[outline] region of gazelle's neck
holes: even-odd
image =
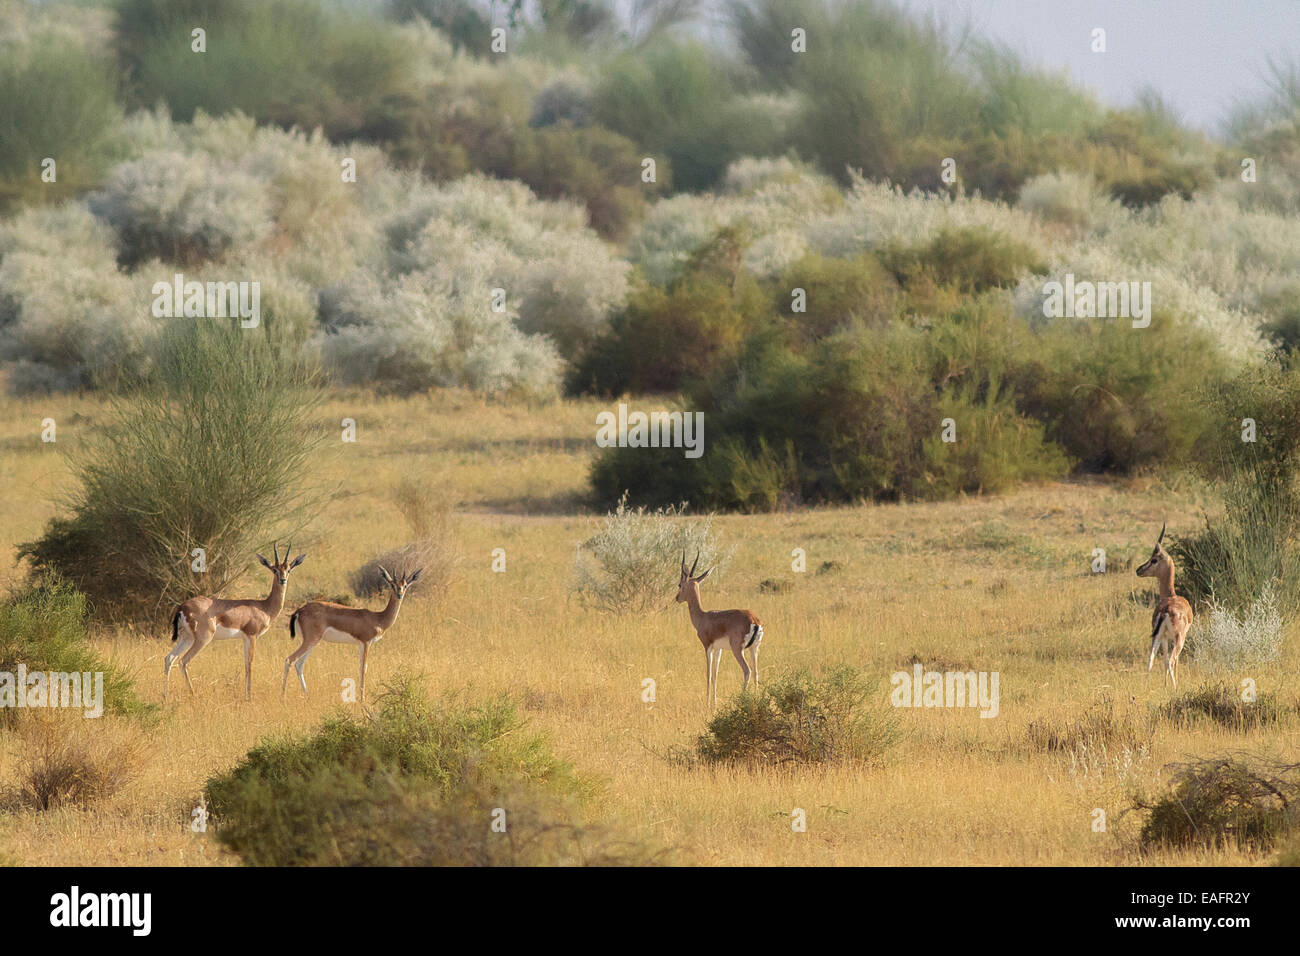
[[[1161,599],[1167,599],[1174,596],[1174,568],[1172,562],[1169,563],[1157,569],[1156,577],[1158,582],[1159,594]]]
[[[704,617],[705,613],[701,605],[698,586],[695,586],[686,588],[686,601],[693,623],[697,623]]]
[[[278,616],[283,607],[285,596],[285,589],[278,575],[273,575],[273,579],[270,593],[261,603],[267,614],[273,619]]]
[[[395,591],[390,591],[389,601],[385,608],[380,613],[380,622],[385,631],[390,628],[395,621],[400,608],[401,600]]]

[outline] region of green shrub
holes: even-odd
[[[1268,849],[1300,825],[1300,765],[1242,754],[1201,759],[1174,766],[1167,791],[1158,798],[1137,794],[1132,798],[1132,808],[1149,812],[1139,838],[1146,849],[1181,848],[1217,849],[1228,846],[1257,851]]]
[[[736,366],[744,342],[772,315],[764,290],[744,271],[729,279],[696,267],[666,289],[644,284],[634,290],[623,310],[611,317],[609,331],[596,339],[569,375],[569,391],[583,391],[605,396],[673,392],[717,374],[720,369]]]
[[[1246,370],[1231,380],[1218,383],[1208,392],[1212,426],[1207,428],[1197,456],[1200,469],[1214,484],[1225,508],[1221,515],[1207,516],[1202,532],[1176,540],[1173,551],[1185,589],[1194,601],[1212,601],[1228,611],[1245,614],[1269,590],[1285,615],[1300,609],[1300,550],[1294,541],[1300,529],[1300,491],[1295,478],[1300,465],[1300,368],[1275,362]],[[1245,417],[1255,420],[1255,441],[1242,441]]]
[[[614,60],[603,70],[594,93],[594,117],[599,124],[636,142],[658,163],[666,157],[676,189],[701,190],[716,184],[731,161],[743,155],[761,155],[775,151],[774,128],[743,99],[724,59],[700,43],[664,37]]]
[[[752,338],[741,360],[694,389],[686,407],[704,408],[709,436],[702,458],[686,459],[680,449],[608,448],[593,465],[592,487],[599,500],[614,501],[626,489],[635,502],[652,505],[687,500],[699,507],[764,511],[802,501],[896,500],[905,497],[943,497],[965,490],[1005,488],[1019,481],[1060,475],[1068,465],[1062,453],[1046,439],[1043,427],[1019,413],[989,366],[961,377],[931,352],[932,334],[897,321],[882,329],[847,329],[796,353],[775,334]],[[957,444],[941,442],[944,417],[957,421]],[[938,382],[932,376],[936,368],[943,370]]]
[[[478,705],[431,702],[409,678],[387,689],[376,701],[373,717],[332,716],[310,735],[264,741],[233,768],[208,780],[204,793],[218,840],[251,865],[641,865],[659,860],[655,852],[610,830],[578,822],[578,808],[592,793],[552,751],[543,737],[530,733],[504,697]],[[494,818],[504,821],[506,832],[493,832]]]
[[[901,305],[897,282],[874,255],[866,254],[853,259],[833,259],[814,253],[801,258],[785,270],[777,281],[771,284],[775,311],[788,317],[793,339],[807,345],[852,325],[876,329],[896,316]],[[803,289],[806,294],[805,312],[792,312],[793,289]]]
[[[36,582],[17,592],[0,604],[0,672],[15,673],[19,663],[29,672],[103,673],[103,704],[106,712],[147,718],[154,708],[138,699],[132,679],[117,667],[102,659],[90,641],[87,632],[87,604],[85,596],[64,581],[51,577]],[[0,721],[11,722],[17,711],[0,708]]]
[[[607,239],[620,239],[644,210],[646,198],[668,188],[670,172],[666,167],[659,170],[656,184],[643,184],[640,179],[641,153],[634,142],[626,137],[598,126],[575,128],[566,122],[520,134],[518,149],[510,172],[545,199],[570,198],[583,202],[591,226]]]
[[[846,664],[819,675],[802,669],[763,684],[757,692],[746,691],[727,703],[710,719],[706,733],[699,737],[694,748],[697,759],[707,764],[739,764],[775,768],[795,764],[871,763],[879,760],[900,735],[896,714],[882,703],[878,687]]]
[[[385,116],[397,102],[408,101],[420,91],[421,61],[427,54],[418,30],[389,22],[350,5],[299,0],[125,0],[120,4],[116,40],[121,67],[130,80],[136,105],[150,109],[161,97],[177,120],[190,120],[198,109],[217,116],[237,109],[263,122],[310,131],[319,125],[332,140],[365,139],[376,116]],[[206,53],[191,52],[191,31],[199,24],[207,31]]]
[[[1295,712],[1296,707],[1282,702],[1271,692],[1262,693],[1253,701],[1245,701],[1239,688],[1225,683],[1206,684],[1178,695],[1162,706],[1160,715],[1177,726],[1187,727],[1205,719],[1238,732],[1243,732],[1278,723],[1289,713]]]
[[[1206,330],[1155,311],[1149,327],[1134,330],[1129,320],[1059,318],[1050,320],[1037,336],[1033,352],[1022,356],[1011,383],[1021,397],[1021,410],[1048,425],[1048,435],[1087,471],[1128,473],[1165,462],[1187,461],[1209,424],[1211,413],[1197,389],[1222,379],[1224,366],[1216,346]]]
[[[117,80],[105,58],[87,46],[38,33],[24,48],[7,48],[5,38],[0,38],[0,101],[5,105],[0,114],[0,212],[26,201],[54,202],[95,185],[121,145],[122,110],[118,100]],[[41,181],[42,163],[47,157],[55,160],[57,179],[52,184]]]
[[[991,288],[1011,286],[1026,273],[1040,273],[1046,271],[1047,265],[1029,245],[985,227],[942,229],[926,244],[910,248],[890,247],[881,251],[881,260],[903,286],[925,285],[952,287],[965,295],[973,295]]]
[[[41,538],[20,547],[37,572],[54,571],[66,577],[87,595],[100,613],[141,617],[170,608],[193,593],[216,593],[250,566],[255,551],[265,548],[276,534],[298,530],[321,500],[321,489],[309,480],[311,454],[321,440],[308,425],[318,394],[307,387],[307,374],[286,355],[279,355],[262,328],[246,330],[220,320],[177,320],[164,337],[151,383],[112,399],[110,424],[92,438],[75,465],[80,482],[68,515],[54,518]],[[206,572],[191,570],[193,548],[205,548]]]

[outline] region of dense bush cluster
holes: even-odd
[[[606,827],[582,823],[580,810],[591,789],[554,755],[544,737],[530,732],[505,698],[470,706],[454,700],[432,703],[414,680],[406,679],[379,696],[373,717],[331,716],[312,735],[264,741],[235,767],[210,779],[204,791],[218,839],[250,865],[484,866],[489,865],[647,865],[661,859],[655,851]]]
[[[268,339],[292,361],[318,365],[332,381],[404,394],[449,386],[543,400],[561,393],[662,394],[710,417],[708,454],[693,460],[661,450],[611,449],[596,462],[592,486],[602,501],[750,509],[813,501],[929,497],[992,490],[1074,469],[1127,472],[1181,462],[1224,421],[1197,394],[1255,370],[1265,354],[1300,349],[1300,128],[1294,66],[1275,62],[1271,94],[1232,115],[1221,144],[1184,127],[1155,95],[1118,110],[1004,49],[917,18],[886,0],[736,0],[725,8],[726,44],[679,29],[691,4],[513,3],[503,18],[468,0],[399,0],[370,6],[303,0],[125,0],[108,8],[0,1],[0,182],[0,359],[11,391],[132,387],[153,375],[166,323],[151,314],[153,284],[181,272],[192,281],[259,281]],[[1045,314],[1045,285],[1075,281],[1151,283],[1150,324]],[[40,182],[44,157],[60,157],[56,183]],[[206,23],[208,50],[195,56],[190,30]],[[1242,151],[1269,174],[1242,179]],[[810,54],[791,51],[793,28],[805,29]],[[491,27],[505,28],[505,51],[489,50]]]
[[[560,350],[579,349],[605,326],[608,315],[623,298],[628,267],[587,228],[578,206],[540,201],[525,186],[474,175],[440,187],[394,170],[376,150],[331,148],[322,137],[259,127],[240,113],[217,121],[202,115],[183,127],[158,114],[139,114],[129,124],[141,156],[115,166],[101,189],[61,208],[28,210],[0,228],[0,355],[14,366],[10,388],[103,386],[145,375],[165,321],[152,316],[152,285],[181,272],[188,281],[259,281],[263,325],[324,367],[336,380],[404,392],[444,386],[553,395],[561,380]],[[358,163],[358,183],[342,181],[344,159]]]

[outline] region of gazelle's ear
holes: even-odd
[[[417,570],[408,578],[408,584],[413,584],[419,579],[422,574],[423,568]]]
[[[715,568],[710,568],[698,576],[693,579],[698,583],[701,582],[709,576]]]
[[[273,567],[271,564],[262,554],[257,554],[257,558],[261,564],[269,569]]]
[[[295,559],[292,562],[289,566],[289,570],[293,569],[300,565],[304,560],[306,556],[305,553],[301,554]]]

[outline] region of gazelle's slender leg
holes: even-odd
[[[705,647],[706,659],[706,707],[711,707],[712,695],[712,651],[710,647]]]
[[[758,654],[761,641],[757,641],[750,647],[752,669],[754,690],[758,691]]]
[[[212,631],[208,628],[201,627],[201,632],[195,635],[190,647],[180,660],[180,665],[191,694],[195,694],[188,672],[188,663],[212,641]]]
[[[1147,673],[1149,677],[1161,643],[1159,630],[1153,638],[1149,660]]]
[[[243,638],[245,662],[246,686],[246,700],[251,702],[251,676],[252,662],[254,651],[253,640],[246,636]]]
[[[716,710],[718,691],[717,685],[721,659],[723,651],[723,647],[717,647],[714,652],[712,675],[712,696],[713,708]]]
[[[750,673],[750,669],[744,655],[743,647],[738,643],[732,645],[733,654],[742,668],[742,690],[748,688]]]
[[[367,654],[368,650],[368,643],[363,640],[360,644],[360,674],[359,697],[359,703],[364,703],[364,686]]]
[[[285,671],[285,678],[287,682],[288,670],[291,665],[295,668],[304,696],[309,697],[307,686],[305,680],[304,670],[306,661],[315,645],[309,645],[304,638],[303,644],[298,649],[291,653],[286,660]]]
[[[193,642],[193,635],[187,631],[178,638],[178,644],[165,656],[164,665],[164,673],[165,679],[163,700],[166,701],[168,691],[170,671],[179,659],[190,647]]]

